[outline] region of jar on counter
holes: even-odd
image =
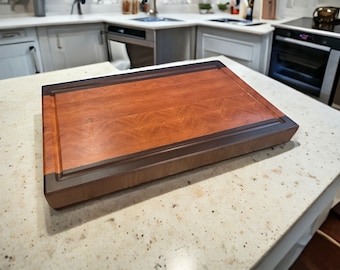
[[[132,0],[123,0],[122,3],[122,10],[123,14],[132,14]]]
[[[139,1],[137,0],[132,0],[132,14],[137,14],[139,9]]]
[[[45,12],[45,0],[34,0],[33,2],[34,8],[34,12],[35,16],[40,17],[44,17],[46,15]]]
[[[136,14],[138,13],[139,5],[139,1],[137,0],[123,0],[122,5],[122,10],[123,14]]]

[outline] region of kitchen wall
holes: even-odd
[[[11,15],[23,15],[32,14],[33,12],[33,0],[0,0],[0,16]]]
[[[311,17],[315,8],[321,6],[331,6],[340,7],[340,1],[338,0],[277,0],[277,17],[280,18],[292,17],[299,16],[297,17],[306,16]]]
[[[277,0],[277,18],[293,17],[298,16],[311,16],[314,9],[319,6],[340,6],[339,0]],[[157,7],[159,12],[162,13],[191,12],[198,13],[197,3],[202,2],[211,2],[212,4],[229,2],[232,0],[157,0]],[[0,17],[9,16],[33,15],[33,0],[0,0]],[[87,0],[85,5],[82,5],[82,9],[85,14],[94,13],[100,13],[121,12],[121,0]],[[45,0],[46,11],[46,15],[69,14],[74,0]],[[256,12],[254,15],[255,19],[259,17],[259,11],[261,6],[261,2],[266,0],[255,0]],[[9,2],[17,3],[13,12],[9,4]]]
[[[214,3],[221,0],[157,0],[157,8],[160,13],[193,12],[198,12],[197,4],[202,1]],[[86,0],[86,4],[82,6],[82,10],[86,13],[100,13],[121,12],[121,4],[123,0]],[[70,12],[73,0],[61,0],[57,1],[53,0],[46,0],[46,9],[47,13],[66,13],[66,14]],[[222,2],[226,2],[231,0],[222,0]],[[150,2],[152,0],[147,0]]]

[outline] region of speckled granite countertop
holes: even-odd
[[[116,72],[109,63],[105,63],[0,81],[0,182],[0,269],[244,269],[255,268],[268,258],[276,265],[274,248],[298,229],[291,230],[326,192],[330,202],[340,184],[340,178],[335,179],[340,173],[340,112],[226,58],[219,57],[225,64],[286,114],[301,126],[289,143],[167,178],[58,211],[49,208],[43,194],[41,85],[111,74]],[[287,252],[281,249],[277,254]]]

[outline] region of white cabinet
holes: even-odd
[[[28,75],[37,73],[42,72],[42,63],[41,61],[39,45],[37,41],[37,36],[34,28],[26,28],[24,29],[18,29],[4,30],[0,31],[0,79],[10,78]]]
[[[68,25],[60,26],[38,27],[38,33],[39,39],[45,71],[49,71],[73,67],[107,61],[108,59],[107,43],[105,39],[104,30],[104,25],[100,23],[98,24]]]
[[[202,58],[221,55],[224,55],[242,64],[267,75],[269,65],[270,53],[272,36],[271,32],[265,35],[261,35],[249,33],[241,32],[218,28],[214,28],[202,26],[198,26],[197,33],[197,37],[196,58]]]

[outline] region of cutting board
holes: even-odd
[[[42,90],[43,119],[44,190],[47,201],[52,208],[60,208],[171,175],[289,141],[299,126],[275,107],[219,61],[206,62],[97,78],[44,86]]]

